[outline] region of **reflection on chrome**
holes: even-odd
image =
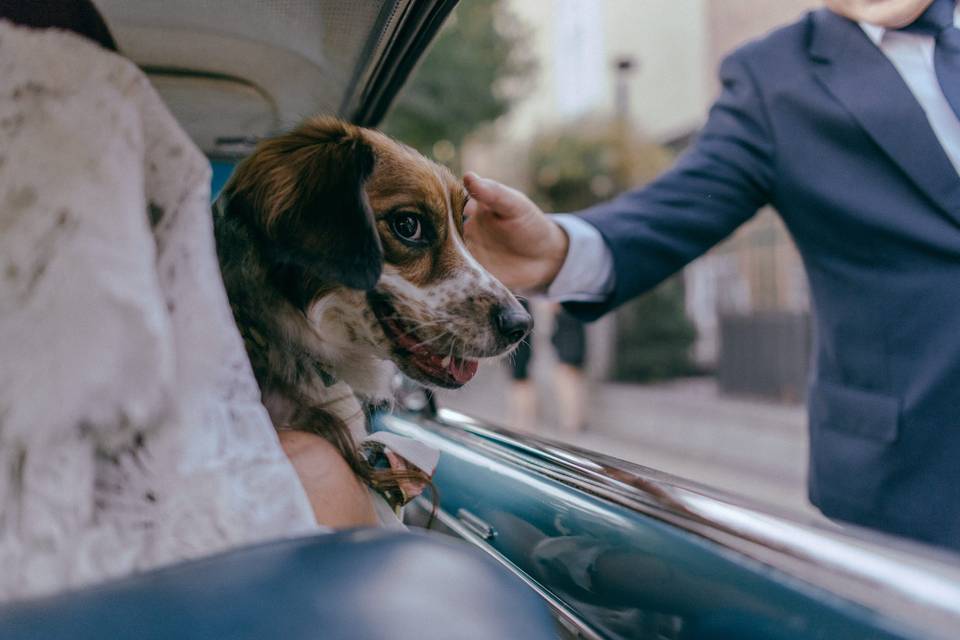
[[[953,638],[960,627],[960,556],[862,529],[797,518],[683,480],[658,471],[599,454],[485,424],[457,412],[440,409],[430,423],[421,416],[416,426],[406,421],[390,421],[402,429],[417,429],[416,437],[431,439],[432,429],[455,439],[467,450],[486,441],[500,446],[484,447],[483,455],[503,458],[510,463],[682,529],[809,584],[933,634]],[[506,474],[517,472],[504,464]]]

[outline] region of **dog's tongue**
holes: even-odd
[[[476,373],[478,368],[478,360],[465,360],[457,358],[451,358],[446,370],[458,384],[464,384],[470,380]]]
[[[413,335],[394,322],[390,323],[391,328],[397,336],[395,340],[398,346],[408,350],[414,355],[415,361],[421,369],[432,375],[437,375],[442,372],[446,374],[459,385],[465,384],[476,374],[479,364],[477,360],[463,359],[451,356],[445,365],[443,357],[431,351],[420,343]]]

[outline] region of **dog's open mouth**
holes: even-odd
[[[416,335],[414,327],[403,321],[383,294],[369,292],[368,300],[384,332],[394,346],[395,361],[407,375],[425,383],[447,388],[458,388],[470,380],[475,374],[478,368],[478,361],[449,354],[437,353]]]

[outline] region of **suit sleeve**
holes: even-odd
[[[645,187],[632,191],[582,212],[582,218],[598,229],[612,255],[615,281],[612,292],[601,302],[569,302],[564,305],[570,312],[584,320],[595,319],[658,284],[725,238],[770,200],[775,169],[774,146],[761,94],[747,67],[735,52],[721,64],[722,93],[711,109],[708,120],[694,147],[684,154],[673,168]]]

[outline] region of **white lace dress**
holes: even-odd
[[[0,21],[0,600],[43,594],[245,544],[317,530],[307,498],[270,424],[226,300],[216,260],[209,209],[209,165],[164,107],[143,74],[129,62],[69,33],[21,29]]]

